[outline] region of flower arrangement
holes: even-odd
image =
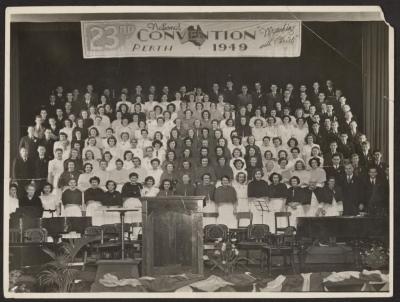
[[[237,238],[232,238],[226,242],[221,238],[219,238],[214,242],[215,248],[214,252],[210,256],[206,255],[202,258],[205,260],[211,260],[212,263],[214,263],[214,267],[218,267],[220,269],[226,274],[233,274],[235,269],[237,265],[241,265],[245,267],[240,261],[244,260],[245,261],[251,261],[245,257],[240,257],[238,249],[236,245]]]
[[[373,269],[381,269],[387,267],[387,266],[389,262],[389,252],[382,244],[374,242],[365,246],[360,253],[363,264],[367,267]]]

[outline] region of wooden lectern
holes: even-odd
[[[142,275],[145,276],[190,273],[203,274],[203,238],[202,211],[204,196],[170,196],[166,197],[141,197],[142,207],[143,236],[142,263]]]

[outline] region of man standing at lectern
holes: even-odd
[[[345,175],[341,177],[340,182],[339,182],[342,188],[343,198],[343,215],[353,216],[358,214],[359,212],[364,210],[364,205],[361,200],[363,187],[361,183],[360,178],[354,175],[354,169],[352,165],[348,163],[344,166],[345,171]]]

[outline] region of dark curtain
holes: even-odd
[[[371,149],[380,149],[386,161],[388,160],[388,146],[389,142],[388,135],[388,93],[389,89],[388,76],[388,26],[383,22],[369,22],[363,24],[362,33],[362,47],[363,93],[364,123],[363,128],[371,144]]]
[[[20,136],[21,131],[20,130],[20,67],[19,36],[15,31],[15,27],[11,30],[10,53],[11,54],[10,61],[10,121],[11,121],[9,130],[10,132],[10,168],[11,170],[12,160],[19,152],[18,147]]]

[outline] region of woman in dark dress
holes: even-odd
[[[272,173],[269,178],[271,184],[269,187],[269,206],[270,212],[268,213],[269,219],[269,224],[271,232],[275,232],[275,219],[274,217],[276,212],[280,212],[285,211],[286,198],[287,194],[287,188],[285,184],[281,182],[283,177],[277,173]],[[285,224],[281,225],[278,220],[278,226],[285,226]]]
[[[219,215],[217,221],[218,224],[224,224],[228,226],[228,228],[234,228],[237,226],[237,222],[236,217],[234,213],[235,205],[236,207],[238,201],[237,194],[235,190],[231,185],[230,180],[228,176],[222,176],[221,181],[221,186],[216,188],[214,196],[215,202],[217,206]]]
[[[158,197],[162,197],[171,196],[175,195],[173,185],[169,179],[164,179],[161,183],[160,190],[157,195]]]
[[[253,224],[260,224],[264,223],[263,214],[260,210],[260,202],[263,206],[268,200],[268,183],[262,179],[264,175],[262,169],[257,169],[254,173],[254,177],[252,181],[248,185],[248,190],[249,204],[250,210],[253,215]]]

